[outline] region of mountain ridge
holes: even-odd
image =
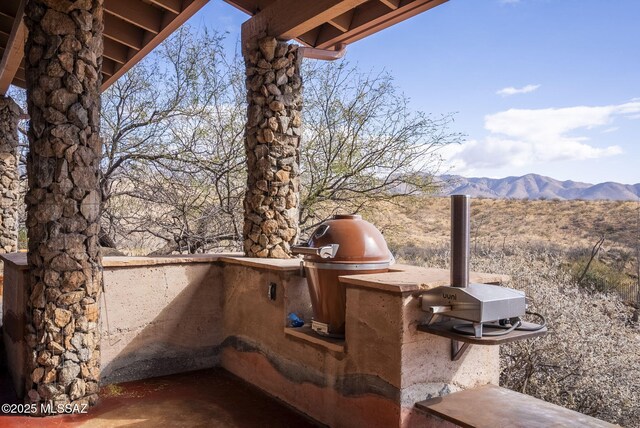
[[[483,177],[465,177],[457,175],[443,175],[438,177],[438,181],[443,185],[439,195],[446,196],[453,194],[468,194],[474,197],[480,197],[498,199],[546,199],[569,200],[581,199],[586,200],[608,200],[631,201],[640,200],[640,183],[630,185],[613,182],[607,182],[595,184],[581,182],[570,180],[561,181],[549,177],[531,173],[519,177],[513,176],[498,179]]]

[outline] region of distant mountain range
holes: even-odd
[[[628,185],[612,182],[593,184],[571,181],[561,181],[535,174],[528,174],[521,177],[508,177],[500,179],[484,178],[467,178],[460,176],[448,175],[438,177],[443,183],[442,195],[461,194],[468,194],[474,197],[479,197],[505,199],[511,198],[516,199],[551,199],[568,200],[573,199],[596,200],[640,200],[640,184]]]

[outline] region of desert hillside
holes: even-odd
[[[531,245],[549,246],[569,250],[592,247],[600,237],[606,237],[602,249],[635,252],[640,236],[640,203],[627,201],[580,201],[492,199],[472,198],[472,245],[493,247],[498,246]],[[449,197],[421,197],[398,198],[395,203],[381,203],[363,213],[364,217],[378,226],[384,233],[390,245],[394,247],[412,245],[420,247],[448,245],[450,226]]]

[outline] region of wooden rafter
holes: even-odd
[[[269,34],[282,39],[294,39],[306,45],[320,49],[338,50],[341,45],[350,43],[443,3],[448,0],[224,0],[228,3],[254,16],[243,24],[243,42],[247,35]],[[103,71],[104,79],[101,89],[105,89],[146,55],[210,0],[104,0],[104,50]],[[25,0],[0,0],[0,92],[5,91],[10,83],[24,86],[24,71],[20,66],[26,30],[22,21]]]
[[[296,39],[304,44],[310,46],[314,46],[316,45],[316,41],[320,32],[321,28],[322,27],[317,27],[303,34]]]
[[[355,9],[352,9],[340,15],[329,21],[329,24],[332,25],[339,30],[345,32],[349,30],[354,13]]]
[[[112,40],[113,39],[104,38],[104,47],[103,56],[112,60],[120,64],[124,64],[128,61],[130,48],[127,46]]]
[[[105,12],[139,27],[154,34],[158,34],[161,28],[163,17],[163,11],[156,7],[138,0],[105,0],[104,4]]]
[[[145,31],[142,29],[137,27],[114,16],[105,13],[104,18],[105,29],[104,30],[104,37],[111,39],[129,47],[138,50],[142,49]]]
[[[0,30],[1,30],[6,33],[9,33],[11,28],[12,28],[14,19],[13,17],[5,14],[0,14]]]
[[[378,0],[392,10],[396,10],[400,5],[400,0]]]
[[[243,44],[249,38],[263,34],[267,34],[285,40],[294,39],[327,22],[363,3],[368,0],[277,0],[242,24]]]
[[[227,3],[252,16],[262,10],[275,0],[223,0]]]
[[[181,13],[182,9],[182,0],[149,0],[150,3],[160,7],[167,11],[168,11],[177,15]]]
[[[114,82],[134,65],[142,59],[171,34],[206,4],[210,0],[183,0],[182,9],[181,14],[171,20],[163,19],[159,32],[155,35],[148,33],[142,40],[143,45],[141,49],[136,51],[129,51],[129,57],[127,63],[118,67],[114,67],[113,71],[107,69],[101,88],[103,91]],[[114,35],[109,35],[110,38],[114,38]]]
[[[340,43],[352,43],[374,33],[446,2],[448,0],[412,0],[414,1],[404,2],[395,10],[391,10],[385,5],[379,2],[371,2],[358,8],[354,13],[350,29],[346,33],[334,28],[328,27],[324,28],[319,35],[316,41],[316,48],[326,49],[335,46]]]
[[[107,58],[103,58],[102,71],[103,75],[111,77],[115,73],[118,66],[114,61]]]
[[[13,81],[22,61],[24,54],[24,45],[26,40],[27,32],[26,26],[22,18],[24,11],[26,0],[22,0],[18,6],[12,28],[7,40],[0,64],[0,94],[4,95]]]
[[[19,4],[12,3],[7,1],[3,1],[1,2],[0,3],[0,17],[6,17],[12,19],[16,16],[16,13],[19,7]]]
[[[295,0],[224,0],[228,3],[254,16],[243,25],[243,46],[246,46],[247,34],[255,35],[268,34],[284,39],[294,39],[306,45],[322,49],[334,49],[343,43],[351,43],[441,4],[449,0],[371,0],[367,1]],[[342,12],[336,15],[336,8],[341,8]]]

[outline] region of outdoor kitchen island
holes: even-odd
[[[398,426],[430,417],[413,405],[425,399],[487,384],[499,384],[498,346],[473,346],[460,361],[451,361],[451,340],[420,332],[416,328],[425,318],[416,298],[418,291],[448,283],[449,271],[396,264],[389,273],[343,277],[347,298],[345,341],[326,339],[300,329],[287,328],[287,315],[294,312],[308,324],[311,317],[311,306],[306,281],[300,274],[300,259],[280,260],[210,254],[206,255],[150,258],[146,257],[104,257],[104,293],[100,298],[103,314],[101,325],[101,383],[106,384],[220,366],[323,423],[335,426]],[[24,394],[24,386],[31,373],[25,373],[26,346],[24,340],[27,276],[26,256],[20,252],[3,256],[5,263],[4,337],[10,371],[18,394]],[[498,275],[474,274],[473,281],[496,282],[504,278]]]

